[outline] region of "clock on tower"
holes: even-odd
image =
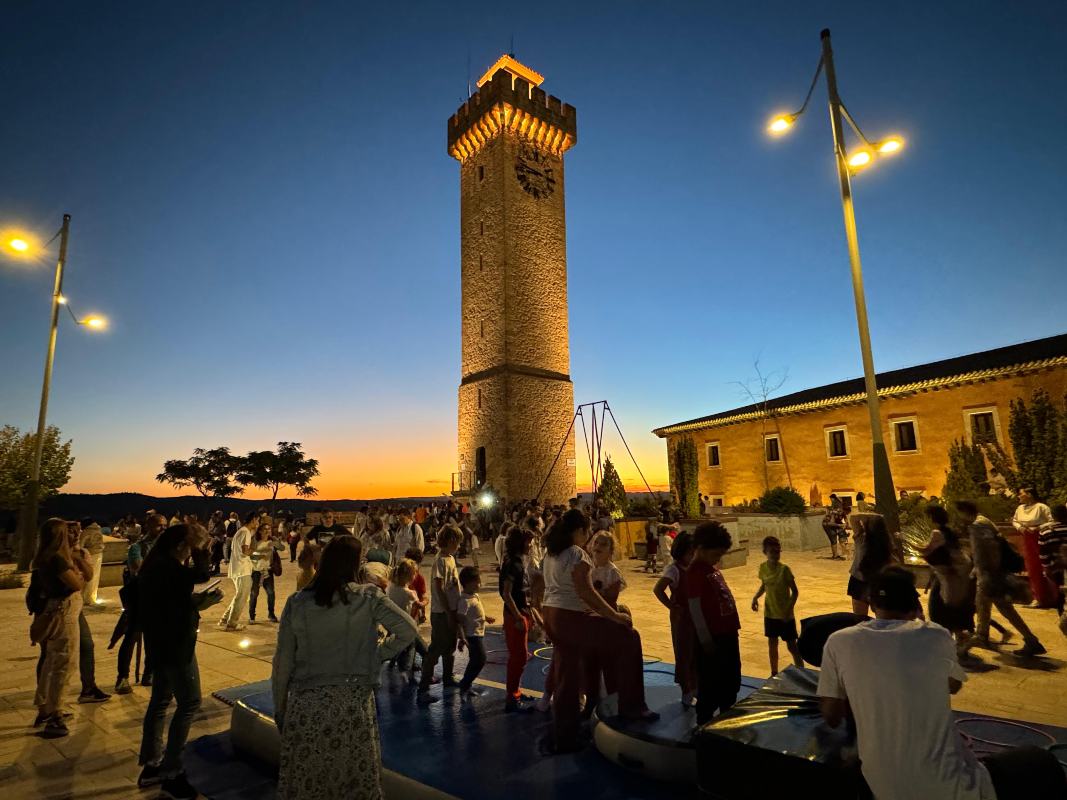
[[[575,494],[574,435],[568,433],[574,414],[573,388],[569,374],[569,349],[563,155],[577,140],[576,109],[541,90],[542,76],[505,54],[478,81],[478,89],[448,122],[447,152],[460,162],[461,283],[462,287],[461,330],[462,358],[458,408],[458,473],[452,485],[456,493],[472,493],[487,485],[509,501],[539,498],[550,503],[564,503]]]

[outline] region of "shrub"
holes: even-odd
[[[760,499],[758,504],[759,510],[763,513],[786,515],[801,514],[805,509],[805,502],[802,496],[794,489],[790,487],[774,487],[765,492]]]
[[[643,498],[629,503],[627,510],[627,516],[636,517],[654,517],[659,518],[660,514],[660,509],[657,503],[651,498]]]

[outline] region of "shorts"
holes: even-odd
[[[832,546],[837,543],[846,541],[848,537],[847,532],[844,528],[840,528],[824,525],[823,529]]]
[[[856,578],[854,576],[850,576],[847,587],[846,593],[851,598],[865,602],[869,601],[869,590],[866,582]]]
[[[764,617],[764,633],[767,638],[779,638],[788,643],[797,642],[798,635],[795,618],[786,620],[768,617]]]

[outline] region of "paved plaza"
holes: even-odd
[[[0,675],[0,791],[5,798],[104,798],[155,797],[153,790],[139,791],[135,785],[142,718],[150,690],[138,686],[133,693],[99,705],[76,705],[77,677],[72,680],[68,694],[74,712],[69,738],[48,741],[37,737],[31,725],[35,711],[32,702],[37,649],[28,644],[28,620],[21,590],[0,591],[0,624],[2,648]],[[1053,612],[1024,609],[1020,612],[1050,650],[1046,657],[1024,661],[1005,653],[975,651],[982,662],[953,704],[958,709],[1054,725],[1067,721],[1067,640],[1058,632]],[[190,738],[226,730],[231,709],[210,696],[213,691],[269,677],[276,633],[275,625],[259,624],[239,633],[221,633],[214,625],[224,605],[206,612],[197,649],[204,701]],[[782,559],[793,568],[800,590],[798,617],[848,609],[846,563],[828,560],[826,551],[785,554]],[[641,561],[620,563],[629,585],[620,600],[631,608],[648,656],[672,661],[667,613],[650,593],[656,577],[640,571]],[[745,675],[766,676],[769,669],[760,616],[747,608],[757,585],[758,556],[753,552],[747,565],[725,571],[742,615],[741,650]],[[106,691],[113,691],[116,650],[105,650],[119,613],[116,587],[101,591],[109,605],[86,612],[95,638],[98,681]],[[491,567],[482,592],[488,614],[499,618],[502,612]],[[278,579],[279,607],[293,589],[297,570],[286,562],[284,574]],[[788,664],[788,655],[782,647],[782,665]],[[1017,637],[1008,649],[1020,645]],[[232,586],[224,580],[228,596]]]

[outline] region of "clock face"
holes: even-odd
[[[554,176],[554,170],[550,158],[538,149],[524,145],[520,148],[515,160],[515,171],[518,182],[525,191],[536,199],[542,199],[551,195],[554,191],[556,180]]]

